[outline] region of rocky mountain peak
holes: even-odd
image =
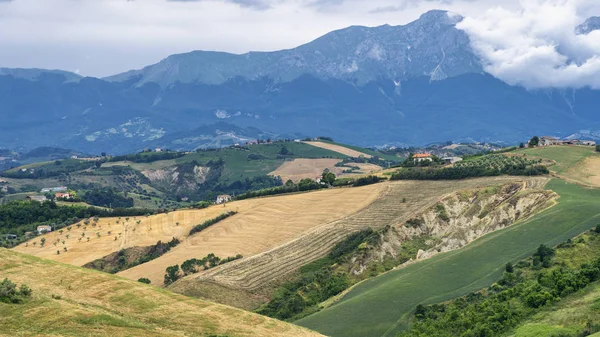
[[[584,35],[596,30],[600,30],[600,17],[596,16],[595,17],[591,17],[587,19],[584,23],[578,26],[575,30],[577,34]]]

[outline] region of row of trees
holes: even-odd
[[[199,259],[194,258],[187,260],[182,263],[181,268],[177,265],[167,267],[165,271],[164,280],[164,285],[167,286],[175,282],[182,277],[199,272],[201,269],[204,270],[210,269],[223,264],[243,258],[243,256],[239,254],[233,257],[229,257],[222,259],[210,252],[206,257]]]
[[[180,244],[180,240],[173,237],[171,241],[164,243],[162,241],[158,241],[155,245],[141,248],[137,247],[122,249],[103,258],[95,260],[84,265],[83,267],[102,271],[114,274],[119,272],[153,260],[163,255],[179,244]]]
[[[227,212],[222,214],[212,219],[210,219],[201,224],[194,226],[190,231],[189,235],[192,235],[196,233],[200,232],[209,227],[223,220],[236,214],[238,213],[234,211],[229,211]]]
[[[251,191],[241,194],[236,197],[237,200],[241,200],[258,197],[274,195],[303,191],[318,190],[316,189],[326,188],[327,186],[318,183],[311,179],[307,178],[303,179],[297,184],[290,180],[289,180],[282,186],[275,187],[253,191]],[[335,174],[334,177],[335,180]]]

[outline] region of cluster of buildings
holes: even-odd
[[[218,204],[224,204],[231,201],[232,199],[233,198],[229,195],[224,195],[226,194],[217,196],[215,203]]]
[[[557,138],[548,136],[542,136],[544,137],[540,137],[539,144],[539,146],[563,145],[579,145],[592,146],[596,146],[596,142],[591,140],[579,140],[575,139],[571,140],[561,140]]]
[[[427,153],[422,153],[418,154],[414,154],[413,157],[414,162],[417,163],[425,161],[433,161],[433,157],[431,154]],[[453,164],[455,163],[463,160],[463,158],[459,157],[443,157],[442,160],[447,164]]]
[[[61,186],[57,187],[45,188],[41,189],[41,193],[50,193],[63,192],[67,192],[68,190],[68,188],[64,186]]]

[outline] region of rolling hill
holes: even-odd
[[[140,208],[160,208],[190,205],[185,202],[181,203],[175,202],[184,199],[192,201],[213,200],[220,194],[236,195],[252,190],[256,190],[280,185],[291,179],[297,182],[304,178],[317,179],[326,168],[341,176],[351,176],[379,170],[379,165],[366,163],[353,163],[349,156],[338,151],[356,154],[363,152],[335,144],[337,151],[300,142],[282,141],[279,142],[235,146],[219,149],[199,150],[195,152],[144,152],[130,155],[73,159],[40,162],[22,166],[5,171],[0,174],[14,193],[37,192],[46,187],[66,186],[75,191],[86,201],[85,192],[105,188],[113,188],[120,192],[126,192],[133,201],[134,206]],[[368,156],[378,155],[397,162],[402,158],[364,149],[372,154]],[[90,202],[98,206],[109,207],[108,202]],[[372,163],[384,163],[378,160]],[[348,163],[340,163],[345,159]]]
[[[408,327],[408,320],[411,313],[418,304],[431,304],[465,295],[470,292],[488,286],[498,279],[506,262],[518,260],[531,254],[536,247],[543,243],[553,245],[566,240],[596,225],[600,215],[596,206],[600,197],[599,191],[585,188],[559,180],[553,180],[546,187],[560,195],[558,205],[535,216],[531,219],[485,236],[462,249],[434,256],[430,259],[417,262],[366,281],[355,287],[332,306],[298,321],[300,325],[312,328],[331,336],[391,336]]]
[[[112,275],[50,261],[0,248],[0,276],[19,284],[24,283],[34,290],[32,298],[23,304],[10,304],[0,303],[0,334],[7,336],[38,336],[42,335],[95,336],[240,336],[321,336],[303,328],[237,309],[179,295]]]

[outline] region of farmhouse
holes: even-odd
[[[26,200],[31,201],[43,202],[47,200],[48,199],[44,196],[28,196],[27,195]]]
[[[229,195],[219,195],[216,200],[216,204],[222,204],[228,202],[232,200],[232,197]]]
[[[442,158],[446,164],[453,164],[455,163],[463,160],[463,158],[459,157],[446,157]]]
[[[39,225],[41,226],[37,226],[37,230],[38,234],[42,234],[53,231],[52,230],[52,227],[48,225]]]
[[[596,142],[594,141],[589,140],[585,140],[580,143],[583,145],[592,146],[596,146]]]
[[[557,145],[559,144],[563,142],[554,137],[546,136],[541,136],[539,140],[539,145],[542,146],[546,146]]]
[[[413,155],[413,159],[415,162],[416,163],[424,161],[431,161],[433,160],[431,154],[425,153],[423,154],[415,154]]]
[[[60,192],[55,194],[55,198],[60,199],[71,199],[74,197],[69,193],[62,193]]]

